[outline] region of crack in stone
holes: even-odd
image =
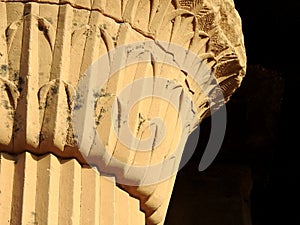
[[[145,37],[147,37],[154,40],[155,39],[154,35],[149,32],[149,33],[146,32],[133,26],[131,23],[129,23],[122,18],[122,20],[120,20],[110,15],[106,14],[103,10],[99,9],[93,9],[68,2],[59,3],[51,2],[39,2],[38,0],[32,1],[17,1],[7,0],[9,1],[5,1],[5,3],[23,3],[25,6],[25,4],[34,2],[40,4],[45,4],[61,6],[65,5],[69,5],[73,8],[75,9],[82,10],[93,11],[98,12],[107,17],[113,20],[118,24],[125,23],[129,24],[131,28]]]

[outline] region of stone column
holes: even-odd
[[[204,117],[208,116],[227,102],[232,94],[240,85],[246,70],[246,57],[240,19],[231,0],[221,1],[214,0],[192,1],[150,0],[92,0],[42,0],[38,1],[0,0],[0,157],[0,216],[2,225],[37,224],[47,225],[64,224],[97,224],[106,225],[163,224],[168,207],[185,142],[190,133],[195,129]],[[128,64],[132,58],[134,63]]]

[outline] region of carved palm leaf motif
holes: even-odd
[[[108,170],[113,172],[117,180],[123,178],[136,183],[136,187],[125,185],[121,186],[132,195],[140,199],[142,210],[146,213],[147,224],[162,224],[165,216],[176,175],[167,171],[176,171],[182,152],[174,154],[173,150],[179,145],[183,145],[188,136],[203,118],[226,102],[240,85],[246,69],[246,58],[240,19],[231,0],[222,1],[204,0],[191,1],[151,0],[93,0],[54,0],[28,1],[0,0],[0,7],[0,135],[0,150],[12,153],[21,153],[27,151],[38,154],[52,153],[61,158],[76,158],[81,164],[86,164],[86,157],[90,154],[89,149],[83,154],[79,151],[72,120],[72,114],[77,106],[74,102],[79,82],[93,63],[102,56],[121,46],[148,41],[159,41],[179,46],[197,55],[214,75],[224,98],[220,101],[214,89],[216,83],[206,83],[209,94],[203,91],[191,74],[176,68],[156,62],[144,62],[131,65],[113,74],[97,95],[94,115],[98,134],[110,157],[102,160]],[[126,111],[127,103],[121,96],[123,89],[132,84],[127,100],[136,95],[141,96],[149,90],[149,79],[153,79],[153,91],[160,88],[167,98],[174,99],[175,105],[151,96],[143,99],[132,107],[127,122],[135,138],[130,142],[129,146],[122,143],[112,125],[113,105],[117,101],[119,111]],[[133,151],[141,145],[138,140],[142,140],[159,131],[151,122],[157,116],[165,122],[166,132],[162,144],[145,152]],[[171,177],[157,184],[142,186],[143,180],[151,176],[146,167],[165,161],[153,179],[159,181],[163,173],[170,173]],[[195,110],[190,118],[190,124],[181,124],[182,119],[177,114],[190,115],[192,107],[187,107],[191,102]],[[191,101],[183,104],[182,95],[187,95]],[[145,170],[133,170],[132,166],[144,166]],[[113,163],[112,158],[124,164]],[[166,83],[158,82],[159,78],[163,78]],[[144,82],[135,82],[143,78]],[[172,50],[165,48],[166,53]],[[111,57],[111,61],[119,59]],[[153,138],[152,143],[158,141]]]

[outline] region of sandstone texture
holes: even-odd
[[[236,89],[240,86],[246,70],[246,57],[240,18],[234,7],[233,0],[197,0],[193,1],[145,0],[112,0],[108,1],[68,0],[16,0],[0,0],[0,151],[8,154],[1,154],[1,164],[0,183],[6,191],[0,192],[0,203],[9,202],[0,213],[7,218],[8,224],[25,224],[34,218],[41,224],[99,224],[99,220],[105,220],[102,224],[145,224],[137,209],[145,214],[147,224],[163,224],[172,192],[177,170],[185,142],[188,136],[202,120],[227,102]],[[108,53],[121,46],[147,41],[169,43],[180,47],[196,55],[208,71],[198,78],[182,69],[154,61],[139,63],[121,69],[111,76],[95,96],[94,114],[89,116],[95,120],[95,129],[106,151],[93,153],[91,146],[83,146],[84,141],[78,139],[74,126],[74,113],[80,106],[75,102],[78,97],[78,86],[93,63],[103,55],[109,55],[113,64],[121,59]],[[150,92],[159,89],[164,96],[163,100],[155,96],[148,95],[132,107],[128,109],[128,102],[133,98],[149,92],[149,79],[153,79],[153,83]],[[167,55],[172,56],[176,62],[181,61],[192,70],[197,70],[187,56],[178,55],[170,47],[160,46]],[[119,140],[122,134],[127,134],[119,128],[121,123],[127,123],[134,138],[127,146]],[[102,180],[102,175],[97,177],[92,169],[84,168],[95,164],[101,172],[108,173],[116,179],[111,185]],[[143,140],[150,137],[152,142],[147,151],[137,151]],[[160,134],[154,118],[161,118],[166,128],[164,135]],[[130,84],[137,84],[137,80],[143,80],[136,86],[132,85],[132,91],[121,98],[122,91]],[[99,192],[108,194],[110,200],[99,197]],[[116,101],[118,108],[116,118],[112,108]],[[112,120],[116,120],[119,125],[116,133]],[[122,114],[126,110],[131,111],[127,119]],[[156,146],[159,136],[163,136],[163,142]],[[150,166],[159,164],[154,173]],[[129,195],[139,200],[140,206]],[[66,209],[63,214],[57,209],[62,208]],[[162,78],[167,83],[163,83],[158,78]],[[105,205],[105,213],[100,210]]]
[[[139,210],[139,200],[129,196],[128,193],[117,187],[114,177],[100,174],[95,169],[82,167],[75,159],[62,160],[51,154],[38,157],[26,152],[17,156],[13,156],[3,153],[0,154],[0,211],[1,225],[40,224],[63,225],[67,224],[72,225],[97,225],[101,224],[122,225],[126,224],[135,225],[145,224],[145,214]]]

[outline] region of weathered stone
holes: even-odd
[[[184,145],[189,134],[204,118],[228,101],[231,95],[240,85],[246,70],[246,57],[240,19],[231,0],[221,1],[206,0],[202,1],[139,0],[88,1],[78,0],[23,0],[10,1],[0,0],[1,22],[0,20],[0,116],[3,120],[0,125],[0,150],[13,154],[21,154],[28,151],[36,155],[51,154],[37,162],[37,167],[43,166],[38,175],[48,177],[46,181],[38,180],[36,186],[56,193],[61,186],[57,184],[59,171],[50,173],[44,168],[58,167],[59,161],[56,157],[65,159],[74,158],[82,164],[96,164],[101,171],[114,174],[118,183],[128,182],[137,186],[123,185],[122,187],[141,201],[141,207],[145,212],[148,224],[163,224]],[[93,118],[99,137],[105,148],[105,154],[97,152],[94,157],[92,148],[81,143],[75,131],[73,114],[81,107],[76,101],[78,96],[78,86],[93,63],[102,56],[121,46],[147,41],[158,43],[167,42],[168,46],[159,45],[162,52],[172,57],[175,63],[182,61],[190,71],[199,70],[203,64],[207,70],[202,77],[196,77],[181,68],[151,61],[132,65],[118,71],[107,80],[102,90],[94,94],[97,99],[93,115],[88,115]],[[49,208],[45,208],[42,214],[37,214],[36,218],[43,217],[42,224],[54,224],[80,211],[77,205],[58,217],[58,207],[68,207],[78,198],[77,179],[67,181],[72,189],[62,202],[57,201],[58,195],[45,196],[37,191],[37,199],[45,200]],[[118,102],[117,122],[121,125],[126,121],[135,138],[129,139],[129,145],[122,143],[119,132],[116,134],[113,122],[113,103]],[[165,94],[165,102],[155,96],[148,96],[130,108],[127,102],[137,96],[142,96],[150,90],[147,78],[154,80],[152,89]],[[185,55],[179,55],[170,46],[176,46],[196,55],[202,61],[201,66],[193,67],[193,62]],[[167,129],[162,144],[155,146],[160,134],[156,123],[151,121],[161,117]],[[152,142],[146,151],[137,151],[136,147],[154,133]],[[119,96],[127,86],[136,83],[142,79],[141,85],[132,86],[132,92],[123,98]],[[79,171],[73,162],[65,164],[68,171],[70,166],[74,178]],[[128,121],[119,115],[127,109],[130,113]],[[153,173],[151,165],[162,164]],[[74,224],[80,223],[79,217],[72,217]],[[160,182],[163,176],[170,177],[168,181]],[[93,155],[95,161],[89,161],[89,155]],[[18,197],[33,198],[30,194]],[[21,169],[19,176],[27,176]],[[83,140],[84,143],[93,138],[89,137]],[[162,83],[158,78],[164,79],[166,83]],[[179,117],[189,115],[188,119]],[[133,169],[140,166],[144,169]],[[63,173],[59,176],[70,176]],[[211,74],[215,77],[212,81]],[[119,217],[112,220],[117,221]],[[202,82],[200,86],[198,80]]]
[[[27,152],[17,156],[13,156],[0,152],[0,208],[1,224],[5,225],[36,224],[47,224],[92,225],[109,224],[113,225],[118,224],[129,224],[129,212],[131,220],[135,220],[131,224],[145,224],[145,217],[139,208],[138,200],[131,197],[124,191],[117,186],[114,177],[99,174],[94,168],[82,168],[80,164],[75,159],[65,160],[59,159],[55,156],[51,154],[37,157]],[[127,223],[122,221],[120,215],[126,216]],[[127,203],[128,207],[123,207],[125,198]]]

